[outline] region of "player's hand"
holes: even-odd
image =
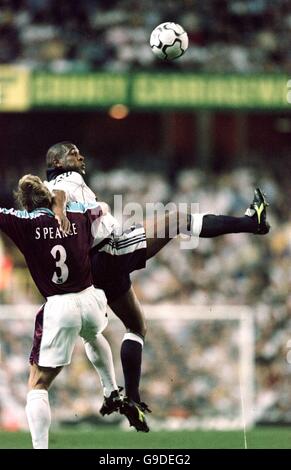
[[[55,213],[55,217],[59,224],[60,228],[61,231],[65,234],[69,234],[71,226],[70,222],[65,213],[63,212],[57,212],[59,213]]]

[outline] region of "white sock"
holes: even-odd
[[[27,403],[25,408],[29,426],[32,439],[33,449],[48,449],[48,441],[49,429],[51,422],[51,415],[48,394],[47,390],[31,390],[27,395]]]
[[[128,332],[126,333],[125,333],[123,338],[122,341],[129,340],[134,341],[140,343],[143,348],[144,344],[144,341],[142,337],[134,333]]]
[[[116,382],[115,373],[112,355],[111,348],[108,342],[101,332],[90,341],[83,339],[85,346],[86,353],[88,358],[96,370],[100,378],[103,389],[104,396],[109,397],[112,391],[118,389]]]
[[[203,223],[203,219],[204,215],[206,215],[209,213],[194,213],[196,214],[191,214],[192,219],[191,223],[190,234],[195,237],[199,237],[199,236],[201,232]]]

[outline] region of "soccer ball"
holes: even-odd
[[[188,36],[184,29],[178,24],[171,22],[166,22],[157,26],[152,32],[150,38],[150,45],[154,54],[162,59],[168,60],[172,60],[177,58],[183,55],[187,49],[189,43]]]

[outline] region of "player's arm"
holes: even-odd
[[[25,216],[28,213],[25,211],[12,209],[0,208],[0,231],[3,231],[16,245],[20,250],[24,242],[27,243],[27,236],[25,232],[25,228],[26,226],[25,221],[30,219],[26,219]]]
[[[66,210],[67,196],[64,190],[53,190],[53,200],[52,209],[59,224],[61,229],[64,233],[69,233],[70,229],[70,222],[66,215]]]
[[[102,211],[102,214],[103,216],[109,213],[110,213],[110,209],[107,203],[106,202],[98,201],[97,203],[100,207]]]
[[[92,207],[87,213],[88,217],[91,227],[90,231],[91,235],[91,246],[92,248],[98,245],[106,239],[110,238],[116,226],[116,220],[111,214],[108,210],[109,206],[105,203],[101,202],[98,202],[98,206],[92,209]]]

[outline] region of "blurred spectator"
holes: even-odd
[[[2,239],[0,237],[0,303],[9,303],[10,301],[9,296],[7,299],[7,295],[12,289],[12,280],[13,266],[13,262],[10,256],[6,251],[3,245]]]
[[[5,0],[0,15],[0,63],[21,63],[33,68],[41,67],[60,72],[75,70],[92,70],[101,68],[111,71],[124,71],[133,69],[169,66],[176,68],[181,66],[198,71],[235,72],[291,72],[291,61],[289,48],[291,24],[291,3],[286,0],[278,0],[274,3],[270,0],[210,0],[206,2],[200,2],[196,0],[182,0],[178,2],[170,0],[124,0],[100,1],[84,0],[80,3],[70,0],[47,0],[43,1],[31,0]],[[183,60],[167,64],[155,59],[149,45],[150,33],[157,25],[166,21],[171,21],[181,24],[189,34],[190,46]]]

